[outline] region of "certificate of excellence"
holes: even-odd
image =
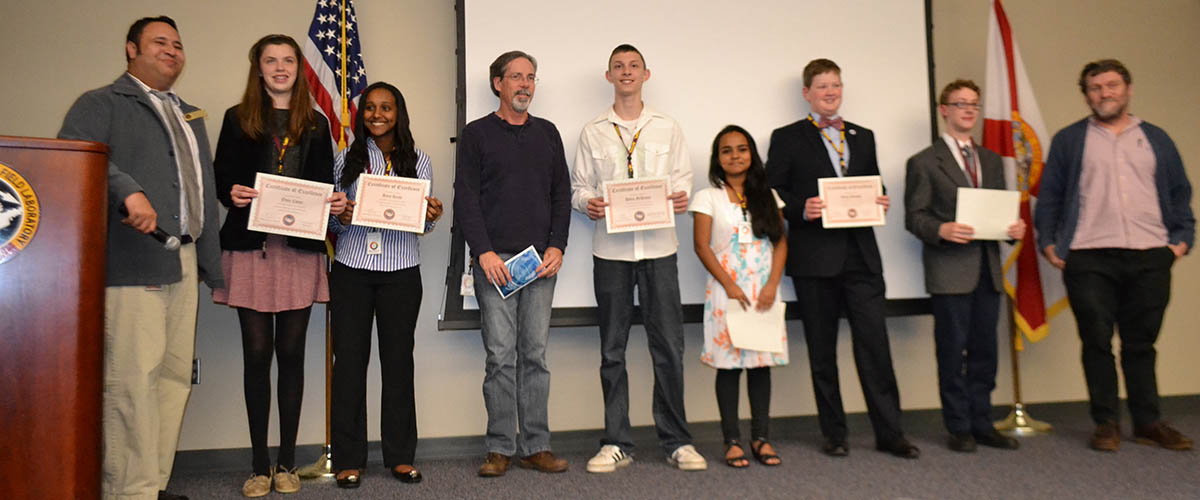
[[[604,200],[609,204],[605,209],[605,220],[608,233],[616,233],[666,228],[673,228],[675,224],[673,202],[667,197],[670,193],[670,181],[664,177],[652,177],[609,181],[604,183],[603,188]]]
[[[884,208],[876,202],[876,198],[883,195],[881,176],[873,176],[831,177],[818,179],[818,195],[825,204],[822,214],[822,228],[846,228],[884,225],[886,221]]]
[[[424,232],[428,196],[431,188],[429,180],[412,178],[367,174],[359,175],[354,209],[351,224],[356,225],[411,232],[420,234]]]
[[[253,189],[258,190],[258,197],[251,202],[247,230],[318,240],[325,240],[330,206],[328,199],[332,194],[334,186],[330,184],[258,172]]]

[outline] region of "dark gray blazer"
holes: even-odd
[[[923,241],[923,257],[926,291],[931,294],[962,294],[972,292],[978,284],[980,259],[986,256],[995,290],[1002,293],[1001,266],[998,245],[996,241],[974,241],[968,244],[947,243],[938,236],[938,228],[943,223],[955,220],[958,187],[972,187],[944,140],[939,137],[932,146],[916,154],[908,160],[906,169],[905,212],[905,228]],[[982,188],[1006,189],[1001,157],[986,148],[977,147],[981,168]]]
[[[157,214],[157,225],[168,233],[178,235],[180,231],[180,189],[173,148],[168,130],[147,95],[133,78],[126,72],[112,84],[83,94],[71,107],[58,134],[59,138],[101,142],[109,147],[108,191],[107,286],[170,284],[182,279],[179,254],[165,250],[157,241],[120,222],[124,217],[117,212],[126,197],[139,191],[144,192]],[[185,116],[194,116],[188,122],[196,138],[202,173],[204,213],[204,226],[201,236],[195,241],[200,278],[213,288],[224,286],[218,237],[220,227],[211,153],[202,111],[183,102],[181,108]]]

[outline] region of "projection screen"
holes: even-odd
[[[765,161],[772,130],[804,117],[810,110],[802,95],[802,67],[813,58],[829,58],[840,64],[844,86],[843,118],[874,130],[880,170],[892,204],[885,226],[874,229],[882,252],[890,314],[927,312],[919,242],[903,228],[904,161],[927,145],[934,134],[927,0],[872,1],[755,0],[738,3],[708,0],[619,3],[573,0],[527,0],[519,3],[459,0],[459,131],[465,123],[497,110],[498,100],[491,92],[487,66],[501,53],[518,48],[537,58],[539,79],[530,113],[554,122],[562,136],[568,165],[572,165],[582,124],[612,106],[614,88],[603,78],[609,54],[616,45],[629,42],[642,52],[652,76],[644,85],[644,104],[675,118],[683,129],[694,174],[694,190],[706,187],[710,149],[715,133],[727,124],[739,124],[751,132]],[[595,303],[592,284],[591,234],[598,226],[581,213],[572,212],[569,241],[554,297],[554,325],[595,324]],[[692,249],[691,216],[677,216],[679,282],[686,319],[698,322],[704,297],[706,273]],[[478,310],[473,297],[460,296],[459,283],[468,256],[461,236],[456,230],[439,329],[478,328]],[[789,302],[795,298],[790,279],[781,284],[781,296]]]

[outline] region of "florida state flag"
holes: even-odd
[[[1037,247],[1033,231],[1032,217],[1050,138],[1047,134],[1014,37],[1000,0],[993,0],[989,20],[985,95],[983,146],[1002,155],[1008,188],[1021,191],[1020,216],[1025,222],[1027,229],[1021,240],[1007,251],[1004,260],[1004,287],[1014,303],[1014,319],[1018,328],[1029,341],[1038,342],[1049,333],[1048,319],[1068,306],[1060,272],[1046,261]],[[1017,349],[1022,348],[1021,339],[1016,337]]]

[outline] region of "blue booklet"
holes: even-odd
[[[506,299],[520,289],[537,279],[537,268],[541,265],[542,261],[535,248],[531,245],[505,262],[507,268],[512,279],[503,286],[495,285],[502,298]]]

